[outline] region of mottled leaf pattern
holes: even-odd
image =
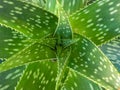
[[[73,46],[72,44],[72,48],[73,48],[71,52],[73,54],[70,56],[69,67],[71,68],[78,72],[85,77],[99,84],[100,85],[101,85],[107,89],[113,90],[116,89],[120,88],[120,75],[109,60],[102,52],[101,54],[101,51],[90,41],[82,36],[78,35],[77,37],[81,39],[76,43]]]
[[[25,47],[31,43],[27,41],[29,41],[29,39],[28,38],[19,33],[15,31],[10,29],[11,28],[7,28],[3,26],[0,26],[0,58],[8,58],[16,53],[21,50]]]
[[[109,60],[109,58],[113,61],[119,61],[119,49],[120,45],[119,39],[113,41],[120,33],[120,1],[118,0],[56,0],[0,0],[0,64],[0,90],[53,90],[104,90],[104,88],[108,90],[120,90],[120,74],[114,66]],[[20,79],[19,78],[22,72],[22,67],[26,66],[26,68]],[[108,58],[104,55],[101,50],[108,56]],[[98,48],[97,44],[98,45],[104,45]],[[105,42],[109,42],[108,44],[104,44]],[[16,79],[18,82],[16,87]],[[113,60],[117,58],[118,60]]]
[[[7,70],[11,68],[12,68],[26,64],[32,62],[40,60],[53,59],[55,59],[55,54],[49,47],[42,45],[39,43],[34,43],[30,45],[26,48],[16,54],[9,58],[8,59],[5,63],[4,61],[3,64],[0,64],[0,72]]]
[[[14,90],[15,86],[17,85],[18,81],[19,80],[21,75],[22,75],[23,71],[25,68],[25,66],[20,66],[22,67],[19,67],[6,71],[2,73],[0,73],[0,90]]]
[[[120,34],[120,21],[119,23],[120,19],[119,17],[120,15],[120,3],[119,5],[120,1],[118,0],[113,0],[115,1],[109,0],[102,0],[100,1],[95,3],[89,6],[81,11],[80,10],[75,13],[74,14],[70,16],[70,22],[74,32],[84,35],[91,39],[94,43],[98,45],[106,42]]]
[[[17,30],[18,31],[19,31],[30,37],[35,38],[39,38],[44,37],[48,35],[53,33],[55,28],[56,28],[57,22],[57,17],[54,15],[42,9],[31,5],[20,1],[18,0],[11,0],[13,1],[5,0],[0,0],[0,24],[2,24],[6,26],[10,27]]]
[[[120,38],[115,38],[117,39],[113,40],[110,42],[104,45],[100,46],[100,48],[107,57],[109,58],[119,71],[120,73]]]
[[[70,70],[68,74],[67,78],[62,88],[62,90],[103,90],[101,87],[89,80],[83,77],[77,73],[72,70]]]
[[[20,83],[18,83],[18,85],[16,89],[17,90],[55,90],[56,81],[57,71],[57,67],[56,69],[57,65],[57,62],[48,61],[44,61],[42,62],[37,62],[29,64],[22,77]]]

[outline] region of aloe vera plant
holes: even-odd
[[[119,52],[120,48],[120,37],[119,39],[120,31],[120,0],[24,0],[0,0],[0,57],[2,61],[0,65],[0,90],[120,90],[120,81],[119,66],[120,56]]]

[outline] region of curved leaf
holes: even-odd
[[[0,58],[4,58],[2,59],[7,58],[8,58],[16,53],[21,50],[25,47],[31,43],[27,41],[28,39],[28,38],[19,33],[15,31],[10,29],[11,28],[7,28],[3,26],[0,26]]]
[[[83,76],[104,87],[104,88],[112,90],[116,90],[116,89],[120,88],[120,74],[118,72],[109,60],[95,45],[90,41],[84,37],[83,36],[77,35],[78,39],[79,38],[81,39],[76,43],[72,45],[72,52],[71,50],[72,55],[68,58],[70,59],[69,63],[69,67],[73,69],[77,72],[79,73]]]
[[[120,16],[119,18],[120,14],[120,4],[119,6],[120,1],[118,0],[113,0],[115,1],[109,0],[103,0],[99,1],[90,5],[86,8],[82,10],[77,11],[77,12],[70,16],[70,22],[72,27],[74,31],[74,32],[84,35],[92,40],[95,44],[99,45],[106,42],[120,34]]]
[[[57,17],[54,15],[42,9],[26,3],[24,2],[22,2],[18,0],[11,0],[13,1],[7,0],[0,0],[0,24],[7,26],[16,30],[23,33],[28,36],[34,38],[39,38],[44,37],[50,34],[53,34],[55,29],[57,25]]]
[[[120,73],[120,38],[116,38],[118,39],[113,40],[110,42],[106,44],[99,47],[108,58],[109,58],[119,71]]]
[[[33,62],[40,60],[53,59],[57,58],[55,56],[55,54],[53,50],[52,50],[48,47],[39,43],[35,42],[31,44],[27,47],[16,54],[9,58],[7,58],[9,59],[1,64],[0,65],[0,72],[7,70],[11,68],[12,68],[23,65],[28,63]]]
[[[16,90],[55,90],[56,81],[57,73],[57,67],[56,69],[57,65],[57,62],[48,61],[45,61],[41,62],[37,62],[29,64],[22,77],[16,88]]]

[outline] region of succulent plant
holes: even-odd
[[[23,0],[0,0],[0,57],[2,61],[0,65],[0,90],[120,90],[120,75],[119,71],[120,53],[120,37],[119,39],[120,31],[120,0]]]

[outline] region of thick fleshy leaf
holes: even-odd
[[[105,55],[90,41],[84,37],[79,35],[77,36],[80,40],[78,42],[72,45],[72,52],[71,50],[72,55],[68,58],[72,61],[69,61],[69,67],[75,70],[75,71],[79,73],[83,76],[104,87],[107,89],[113,90],[117,90],[116,89],[120,88],[120,75],[113,65]]]
[[[11,28],[7,28],[3,26],[0,26],[0,58],[8,58],[16,53],[21,50],[25,47],[31,43],[26,40],[28,40],[27,37],[26,37],[19,33],[15,31],[10,29]]]
[[[58,25],[55,32],[56,37],[60,40],[61,39],[72,39],[72,30],[69,23],[69,20],[65,12],[62,7],[61,7],[59,3],[57,3],[58,7],[59,7],[58,14],[59,18],[58,23]],[[60,43],[62,42],[57,42]]]
[[[22,67],[18,67],[4,72],[0,73],[0,90],[15,90],[15,88],[17,84],[18,80],[19,81],[21,74],[22,76],[23,71],[25,68],[23,65]]]
[[[117,39],[113,40],[110,42],[106,44],[99,47],[108,58],[109,58],[119,71],[120,73],[120,38],[115,38]]]
[[[22,77],[20,83],[18,83],[18,85],[16,89],[17,90],[55,90],[56,81],[57,73],[57,62],[48,61],[45,61],[41,62],[37,62],[29,64]]]
[[[11,0],[13,1],[7,0],[0,0],[0,24],[1,24],[14,29],[25,34],[26,35],[33,38],[39,38],[44,37],[52,33],[53,34],[57,25],[57,20],[58,20],[56,16],[46,11],[41,8],[36,7],[30,4],[28,4],[24,2],[22,2],[18,0]]]
[[[12,68],[26,64],[32,62],[40,60],[53,59],[55,59],[55,55],[54,51],[53,51],[48,47],[36,42],[30,45],[26,48],[16,54],[11,57],[6,61],[1,64],[0,65],[0,72],[7,70],[11,68]]]
[[[74,32],[84,35],[89,38],[96,44],[98,45],[106,42],[120,34],[120,12],[119,14],[120,10],[120,3],[119,5],[120,1],[118,0],[102,0],[100,1],[99,1],[90,5],[86,8],[82,10],[77,11],[77,12],[70,16],[70,22],[72,27],[74,31]]]
[[[72,70],[70,70],[68,74],[67,78],[62,88],[62,90],[103,90],[101,87],[91,81],[80,75]]]

